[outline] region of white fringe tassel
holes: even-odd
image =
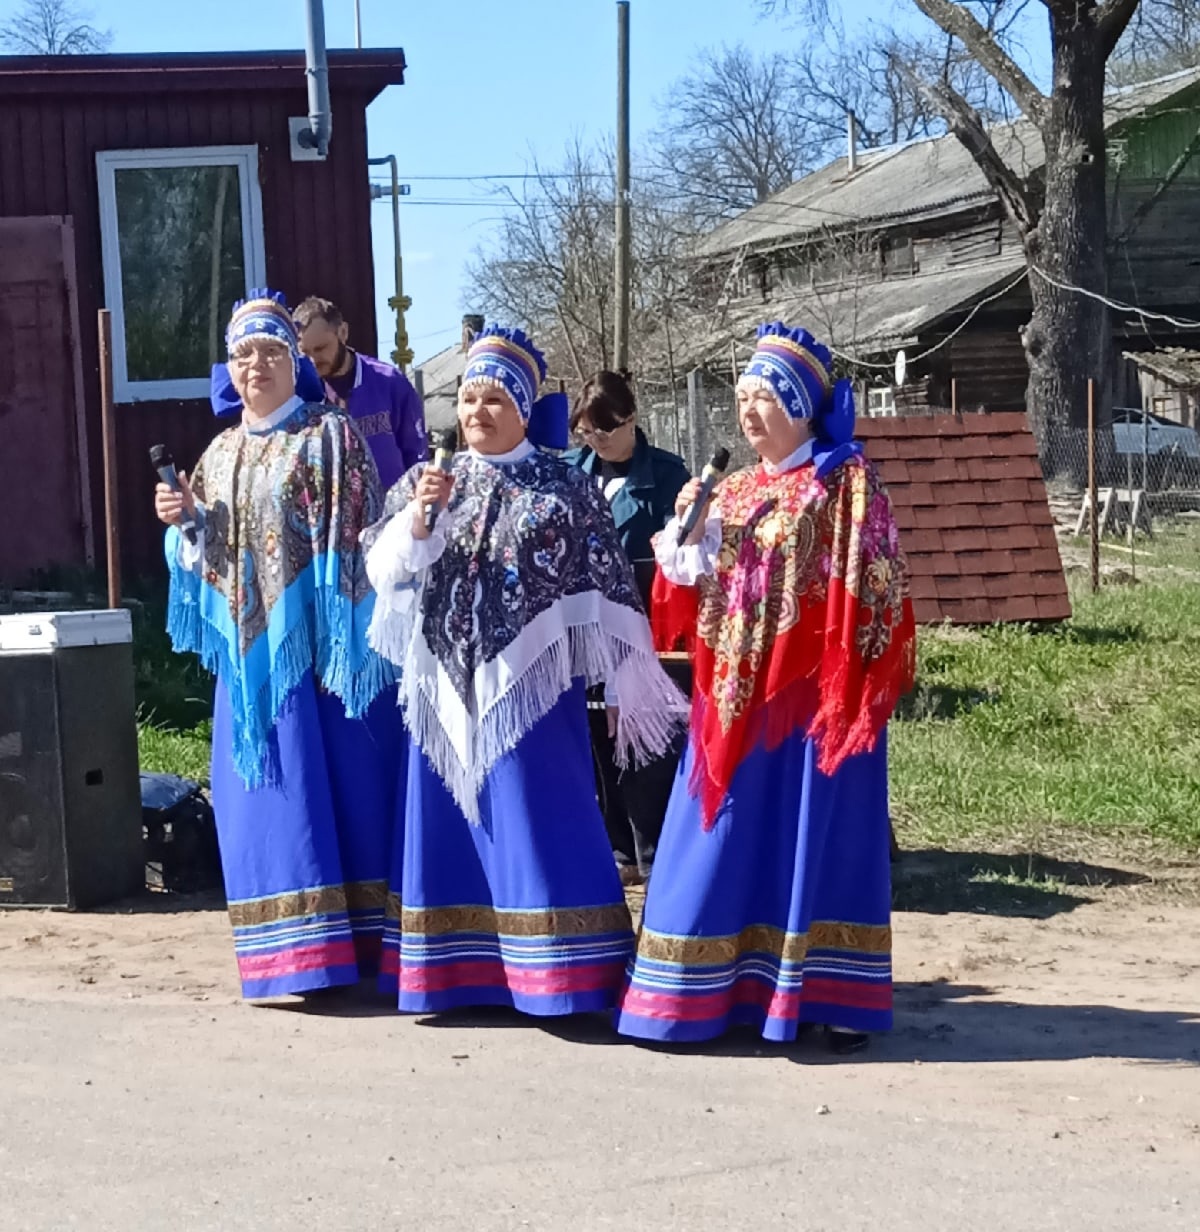
[[[422,637],[418,640],[424,656],[410,640],[401,660],[404,665],[399,698],[406,723],[416,744],[423,750],[469,821],[480,822],[479,795],[488,773],[548,713],[577,677],[591,685],[612,680],[620,709],[617,742],[617,764],[644,763],[664,754],[687,720],[688,702],[663,669],[652,649],[633,645],[606,632],[598,622],[568,628],[533,659],[529,666],[479,718],[472,734],[469,763],[463,763],[438,715],[436,671],[422,670],[419,660],[429,654]],[[375,630],[374,647],[390,659],[398,648],[401,621],[391,620],[386,631]]]

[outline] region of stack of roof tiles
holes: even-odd
[[[963,415],[942,415],[859,419],[857,435],[880,470],[892,498],[912,573],[912,598],[918,623],[985,624],[999,622],[1059,621],[1070,617],[1071,609],[1035,440],[1022,412]]]

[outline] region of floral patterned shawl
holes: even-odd
[[[345,415],[318,404],[303,404],[271,430],[255,434],[238,424],[218,436],[205,451],[190,480],[203,514],[202,555],[198,572],[182,566],[178,529],[168,530],[166,550],[171,579],[168,625],[176,650],[195,652],[229,692],[234,720],[233,758],[239,774],[251,787],[262,782],[269,771],[268,738],[284,703],[306,673],[312,672],[320,686],[344,700],[349,716],[360,715],[380,691],[395,680],[394,671],[369,649],[365,636],[374,604],[358,542],[362,529],[377,517],[382,502],[377,472],[359,432]]]
[[[700,798],[705,825],[711,825],[742,761],[759,743],[773,749],[799,729],[817,742],[819,770],[831,775],[852,755],[872,748],[902,695],[912,686],[915,669],[915,629],[908,591],[908,573],[889,499],[870,461],[853,454],[827,472],[811,463],[772,477],[761,467],[736,473],[717,489],[713,509],[721,517],[723,537],[714,575],[701,579],[698,588],[674,587],[657,577],[655,614],[660,646],[689,624],[696,629],[691,737],[695,750],[693,790]]]
[[[446,549],[431,566],[392,589],[382,583],[370,634],[372,646],[401,668],[400,701],[408,728],[470,821],[479,821],[478,794],[489,771],[549,711],[574,680],[607,681],[619,701],[618,755],[644,760],[664,752],[686,715],[686,702],[660,666],[630,564],[622,550],[608,505],[586,474],[556,458],[536,452],[518,461],[498,464],[465,452],[453,459],[454,488],[437,527],[446,534]],[[374,546],[391,516],[406,516],[422,467],[411,470],[387,495],[385,520],[363,535],[368,550]]]

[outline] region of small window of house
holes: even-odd
[[[882,245],[882,256],[885,275],[902,275],[915,273],[917,268],[912,237],[906,236],[888,238]]]
[[[869,417],[894,417],[897,413],[893,388],[889,386],[873,387],[868,390],[868,405],[867,409]]]
[[[114,397],[121,402],[208,396],[210,366],[224,357],[224,330],[233,304],[253,287],[265,284],[265,251],[256,146],[99,152],[97,156],[106,304],[113,316]]]

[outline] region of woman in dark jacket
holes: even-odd
[[[602,370],[585,384],[571,421],[572,430],[585,444],[565,454],[564,460],[593,476],[608,500],[623,547],[632,564],[648,612],[655,557],[650,541],[674,515],[674,500],[690,476],[684,461],[676,455],[652,446],[637,423],[637,406],[626,374]],[[620,773],[613,762],[613,743],[603,705],[596,698],[589,712],[593,743],[598,756],[606,825],[623,880],[628,884],[643,880],[650,872],[678,758],[678,748],[652,764]]]

